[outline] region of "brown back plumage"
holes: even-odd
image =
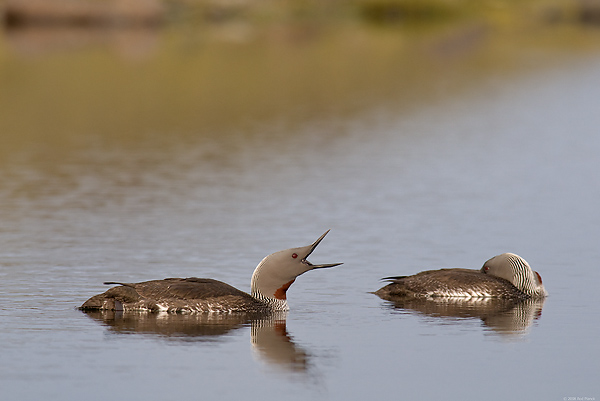
[[[169,278],[162,280],[155,280],[137,283],[105,283],[109,284],[120,284],[120,286],[112,288],[101,294],[92,297],[81,306],[81,310],[144,310],[178,312],[189,311],[200,312],[221,311],[233,311],[256,312],[269,309],[265,305],[248,294],[218,280],[192,277],[193,278]]]
[[[227,296],[248,296],[248,294],[226,283],[213,279],[190,277],[192,278],[167,278],[163,280],[155,280],[132,284],[127,284],[132,287],[143,297],[157,299],[173,298],[188,299],[206,299]]]
[[[411,276],[395,277],[388,277],[392,282],[374,293],[384,299],[440,297],[482,297],[515,298],[523,297],[523,293],[507,280],[490,275],[483,274],[479,270],[463,269],[442,269],[425,271]]]

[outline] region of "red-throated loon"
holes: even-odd
[[[519,256],[511,253],[505,253],[487,260],[480,270],[464,269],[447,269],[424,271],[415,275],[383,278],[392,282],[374,293],[384,299],[391,300],[401,298],[424,298],[447,297],[476,298],[498,298],[511,299],[542,298],[548,295],[537,272],[533,271],[527,262]]]
[[[251,280],[251,295],[220,281],[202,278],[171,278],[135,283],[108,282],[104,284],[121,284],[87,300],[80,308],[85,311],[94,310],[140,310],[190,313],[211,312],[265,312],[283,310],[288,310],[286,291],[298,276],[310,270],[337,266],[342,263],[313,265],[307,259],[330,230],[328,230],[311,245],[280,251],[267,256],[256,267]]]

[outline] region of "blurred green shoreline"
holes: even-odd
[[[580,58],[596,57],[600,44],[600,28],[582,11],[594,8],[581,1],[444,1],[440,0],[338,1],[215,1],[171,0],[160,3],[161,22],[147,25],[134,23],[103,24],[71,23],[67,21],[5,23],[0,42],[0,130],[3,134],[0,156],[24,147],[49,143],[55,149],[96,136],[123,144],[137,144],[141,138],[154,135],[218,135],[259,130],[266,124],[292,125],[347,116],[382,108],[397,114],[428,103],[448,99],[479,85],[489,85],[514,75],[534,73]],[[2,9],[6,11],[11,2],[5,1]]]
[[[597,24],[600,20],[600,2],[596,0],[528,0],[519,1],[501,0],[324,0],[52,0],[1,0],[0,7],[3,25],[13,26],[18,25],[53,23],[90,26],[102,24],[118,26],[135,25],[146,25],[155,26],[186,21],[196,23],[222,23],[235,20],[241,20],[255,25],[277,23],[327,23],[358,21],[378,25],[398,25],[418,27],[471,19],[486,20],[513,26],[534,20],[557,21]]]

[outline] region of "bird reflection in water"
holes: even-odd
[[[297,372],[305,372],[309,370],[309,354],[294,343],[287,330],[285,316],[278,316],[278,319],[260,320],[256,320],[252,322],[251,329],[251,338],[253,349],[257,358],[271,366],[284,367],[286,371]],[[280,314],[283,315],[287,314],[287,311]]]
[[[309,353],[294,343],[286,328],[287,311],[267,314],[234,313],[230,314],[218,313],[186,314],[140,312],[106,311],[86,311],[87,316],[107,326],[110,332],[125,334],[140,334],[160,337],[170,340],[189,342],[194,341],[204,342],[211,341],[217,341],[239,329],[250,326],[252,347],[258,359],[279,371],[295,373],[309,373],[311,366]]]
[[[387,299],[387,306],[397,311],[437,318],[444,322],[452,321],[459,325],[464,319],[480,319],[490,333],[500,335],[504,337],[519,337],[526,334],[535,321],[540,319],[545,298],[531,299],[463,298],[440,297],[439,298],[417,299]]]

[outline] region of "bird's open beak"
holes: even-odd
[[[341,263],[323,264],[315,265],[311,263],[307,260],[308,256],[312,253],[323,239],[328,233],[331,230],[327,230],[324,234],[319,237],[314,243],[309,246],[309,250],[302,260],[302,263],[307,264],[311,269],[326,268],[333,267],[343,264]]]

